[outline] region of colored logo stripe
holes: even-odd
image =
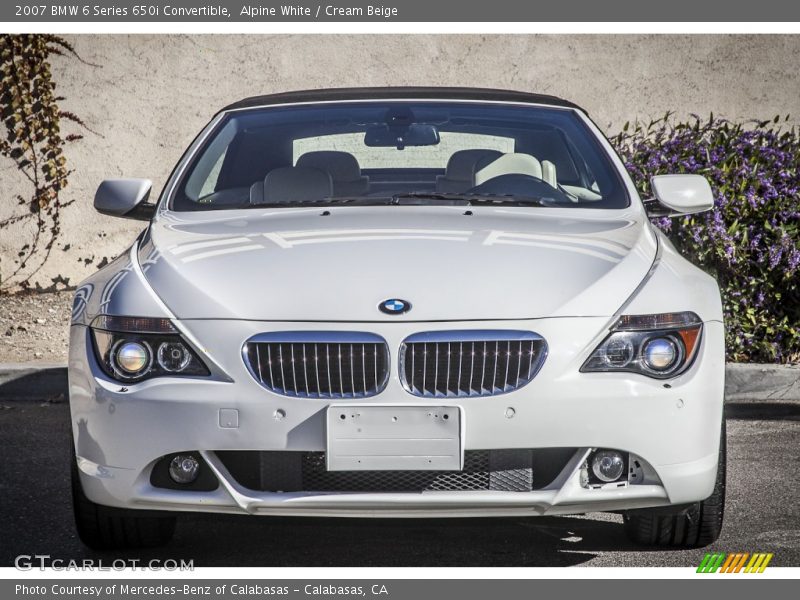
[[[738,560],[739,557],[737,553],[727,555],[727,558],[722,566],[721,571],[724,573],[731,572],[731,567],[734,562]]]
[[[700,573],[704,573],[707,566],[710,560],[711,555],[712,554],[706,553],[703,559],[698,567],[696,572]]]
[[[746,573],[763,573],[774,554],[758,553],[753,555],[750,561],[744,571]]]
[[[729,555],[721,571],[724,573],[738,573],[742,568],[750,553],[735,553]]]
[[[717,571],[722,564],[726,556],[725,553],[707,553],[697,570],[698,573],[713,573]]]
[[[773,557],[774,553],[733,553],[729,554],[723,553],[706,553],[696,572],[701,573],[737,573],[741,572],[748,573],[763,573]]]

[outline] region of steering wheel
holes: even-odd
[[[562,191],[553,187],[539,177],[526,174],[510,173],[494,177],[466,191],[465,194],[490,194],[512,196],[533,197],[560,203],[565,202],[571,202],[570,198]]]

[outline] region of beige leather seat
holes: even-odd
[[[331,175],[333,186],[333,195],[338,196],[359,196],[367,194],[369,190],[369,178],[361,174],[360,166],[355,156],[349,153],[340,151],[314,151],[306,153],[299,157],[296,163],[297,167],[313,168],[325,171]]]
[[[436,191],[443,193],[458,193],[466,191],[474,185],[473,179],[476,166],[479,161],[484,161],[484,165],[503,155],[500,151],[486,149],[468,149],[454,152],[449,158],[444,175],[436,176]]]
[[[333,195],[333,184],[330,174],[319,169],[304,167],[281,167],[272,170],[266,176],[263,182],[257,182],[252,185],[250,191],[250,204],[303,202],[321,200]]]
[[[541,162],[542,170],[542,179],[552,187],[557,189],[558,185],[556,167],[554,163],[548,160],[544,160]]]

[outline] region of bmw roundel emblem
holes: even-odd
[[[405,300],[393,298],[384,301],[379,304],[379,310],[384,313],[390,315],[399,315],[408,312],[411,308],[411,303]]]

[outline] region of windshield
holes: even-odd
[[[283,207],[310,204],[396,205],[507,203],[518,205],[605,208],[625,208],[629,202],[622,181],[596,137],[573,111],[554,108],[461,102],[369,101],[259,108],[229,113],[220,121],[202,145],[184,173],[172,201],[172,209],[185,211],[263,207]]]

